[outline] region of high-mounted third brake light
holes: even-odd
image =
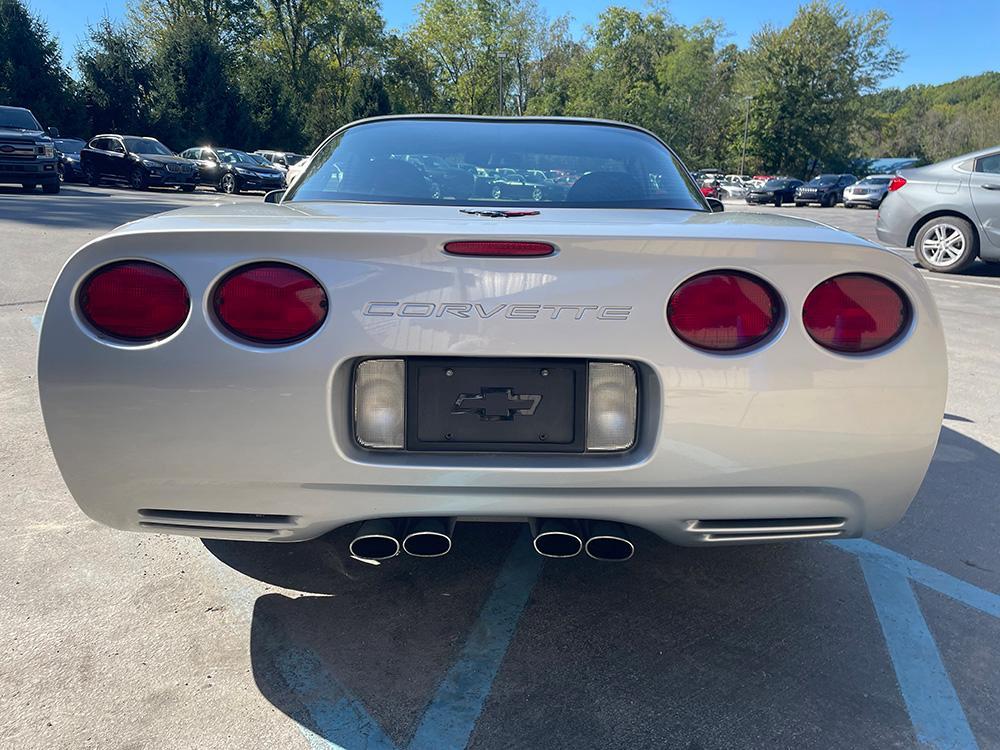
[[[883,279],[865,274],[845,274],[824,281],[812,290],[805,300],[802,313],[805,327],[810,336],[823,347],[839,353],[866,353],[883,347],[894,341],[905,331],[911,316],[908,300],[895,285]]]
[[[232,272],[219,283],[213,295],[213,309],[218,319],[229,331],[250,342],[268,344],[290,344],[303,340],[320,328],[327,314],[327,297],[320,283],[306,272],[286,264],[266,262],[241,267]]]
[[[179,278],[163,267],[146,261],[122,261],[104,266],[92,273],[80,287],[78,298],[79,309],[89,324],[101,334],[135,343],[145,343],[164,338],[177,330],[187,318],[190,307],[188,292]]]
[[[548,243],[515,241],[454,241],[445,244],[445,251],[451,255],[486,257],[505,257],[509,256],[524,257],[533,257],[553,255],[555,248]]]
[[[888,192],[893,192],[898,190],[904,186],[907,182],[906,179],[900,176],[895,176],[890,182],[888,188]]]
[[[751,347],[767,338],[778,326],[782,317],[782,309],[779,297],[773,288],[763,280],[745,273],[736,271],[712,271],[693,277],[677,288],[671,296],[667,308],[667,319],[674,333],[686,343],[696,348],[722,353],[736,352]]]

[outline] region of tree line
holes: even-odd
[[[712,20],[688,27],[673,20],[665,6],[638,10],[608,6],[582,34],[574,34],[568,17],[549,18],[535,0],[421,0],[412,26],[403,32],[387,29],[377,0],[134,0],[124,21],[104,19],[89,28],[73,56],[75,76],[64,68],[58,43],[22,0],[0,0],[0,102],[31,107],[40,118],[67,133],[125,132],[154,135],[176,148],[207,142],[251,148],[274,147],[308,152],[339,125],[369,115],[421,112],[588,116],[628,121],[651,129],[674,147],[689,166],[804,175],[818,168],[844,169],[858,156],[932,155],[950,149],[951,141],[979,145],[1000,139],[995,130],[939,108],[934,110],[950,127],[911,127],[931,95],[879,90],[883,81],[898,71],[904,55],[887,41],[891,18],[880,9],[854,15],[841,5],[821,0],[802,5],[787,27],[762,26],[743,50],[729,42],[724,24]],[[997,123],[996,99],[985,111]]]

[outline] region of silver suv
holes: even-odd
[[[868,176],[845,188],[843,195],[843,203],[846,208],[853,208],[859,206],[864,206],[877,209],[888,192],[889,185],[893,179],[893,175],[881,175],[877,174]]]
[[[889,186],[889,191],[880,208],[875,230],[881,242],[898,247],[913,247],[918,262],[929,270],[946,273],[959,273],[978,257],[985,261],[1000,262],[1000,146],[954,158],[916,169],[901,170]]]

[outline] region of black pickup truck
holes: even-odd
[[[53,140],[49,133],[58,135],[57,131],[50,128],[48,134],[29,110],[20,107],[0,106],[0,183],[20,184],[25,191],[32,191],[40,184],[44,193],[55,194],[60,190],[57,156]]]

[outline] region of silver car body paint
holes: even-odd
[[[905,186],[888,194],[880,207],[875,229],[880,240],[892,246],[901,247],[913,246],[918,230],[922,225],[936,217],[949,215],[959,217],[969,222],[977,234],[980,258],[1000,261],[1000,175],[974,171],[976,159],[1000,154],[1000,145],[989,149],[953,158],[924,167],[900,170],[899,175],[908,180]]]
[[[843,200],[845,207],[851,206],[864,205],[877,208],[888,192],[888,184],[894,175],[872,174],[845,188]],[[865,181],[882,178],[886,184],[874,184]]]
[[[938,438],[947,379],[942,326],[926,284],[911,264],[865,240],[810,221],[773,215],[659,210],[542,209],[539,215],[514,220],[469,216],[451,207],[299,202],[191,208],[128,224],[86,245],[67,261],[49,297],[41,333],[38,366],[41,401],[51,445],[69,489],[87,515],[114,528],[272,541],[310,539],[349,522],[376,517],[587,518],[635,524],[678,544],[714,544],[699,528],[724,519],[837,519],[835,535],[854,536],[884,528],[901,518],[923,479]],[[637,448],[622,455],[413,454],[364,451],[352,438],[349,400],[353,365],[359,358],[415,356],[589,358],[633,362],[642,385]],[[330,314],[316,335],[291,347],[261,348],[232,340],[209,313],[211,290],[222,275],[246,262],[279,259],[307,269],[326,286]],[[709,269],[736,269],[759,275],[779,290],[787,315],[778,336],[751,352],[726,356],[693,350],[675,337],[664,318],[667,299],[683,280]],[[75,299],[80,280],[105,263],[125,258],[149,259],[175,272],[187,286],[193,303],[189,318],[177,332],[156,344],[129,346],[101,340],[78,316]],[[843,356],[820,348],[804,331],[800,313],[805,296],[821,281],[845,272],[867,272],[892,280],[908,295],[914,313],[909,331],[888,349],[864,356]],[[558,249],[542,259],[450,257],[442,244],[455,239],[544,240]],[[532,310],[531,316],[437,314],[449,305]],[[404,317],[399,310],[416,302],[433,314]]]

